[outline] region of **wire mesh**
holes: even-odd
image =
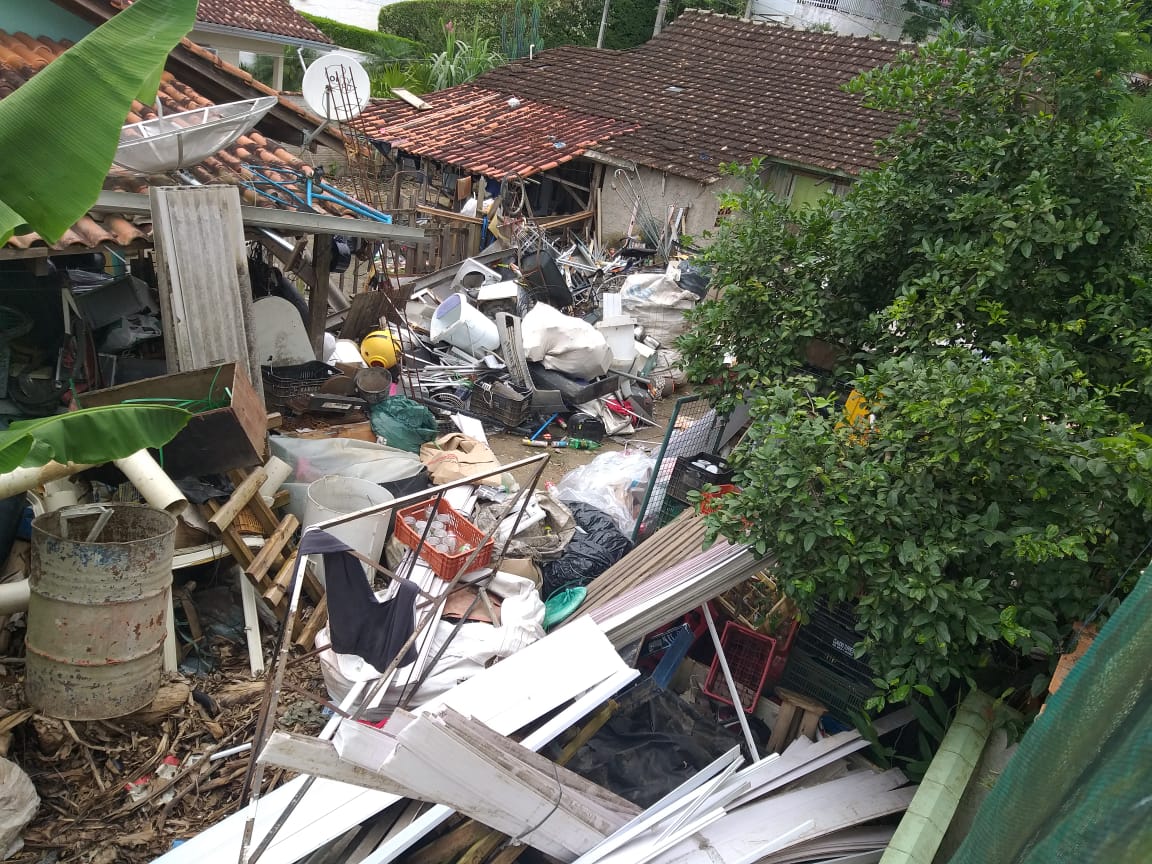
[[[667,494],[677,458],[715,452],[728,419],[714,410],[709,401],[699,396],[692,395],[679,398],[675,405],[658,454],[653,474],[633,534],[633,542],[645,539],[689,506]]]

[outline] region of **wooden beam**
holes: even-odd
[[[253,470],[244,481],[237,486],[231,496],[209,520],[210,524],[218,530],[222,531],[227,528],[239,513],[253,497],[267,478],[267,471],[262,466]]]
[[[308,334],[314,354],[318,360],[323,360],[323,344],[328,312],[328,302],[327,291],[321,287],[329,284],[331,257],[332,235],[316,234],[313,240],[312,266],[315,274],[316,284],[309,292],[309,319]]]

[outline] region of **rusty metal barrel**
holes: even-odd
[[[105,719],[124,715],[149,705],[160,686],[175,539],[176,520],[169,513],[142,505],[110,504],[70,507],[36,517],[32,525],[30,589],[26,643],[25,691],[28,703],[49,716],[71,720]]]

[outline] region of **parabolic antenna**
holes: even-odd
[[[126,169],[145,174],[155,174],[195,165],[234,143],[240,136],[251,130],[278,101],[277,97],[269,96],[191,110],[123,126],[114,163]]]
[[[334,52],[315,60],[305,72],[302,84],[302,95],[307,105],[319,116],[327,120],[347,121],[359,115],[368,103],[370,96],[370,82],[368,74],[360,63],[350,55]]]

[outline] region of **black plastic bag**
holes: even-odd
[[[700,258],[693,258],[680,264],[679,286],[683,289],[691,292],[702,300],[709,290],[713,274],[712,265],[703,263]]]
[[[612,519],[597,508],[585,504],[565,502],[580,529],[566,548],[560,558],[543,564],[543,588],[542,595],[545,600],[561,589],[586,585],[626,555],[632,548],[631,540],[618,529]]]
[[[649,677],[616,699],[619,706],[611,718],[566,765],[568,769],[641,807],[648,807],[740,742],[734,734],[674,693],[660,689]],[[545,751],[552,757],[560,750],[557,744]]]

